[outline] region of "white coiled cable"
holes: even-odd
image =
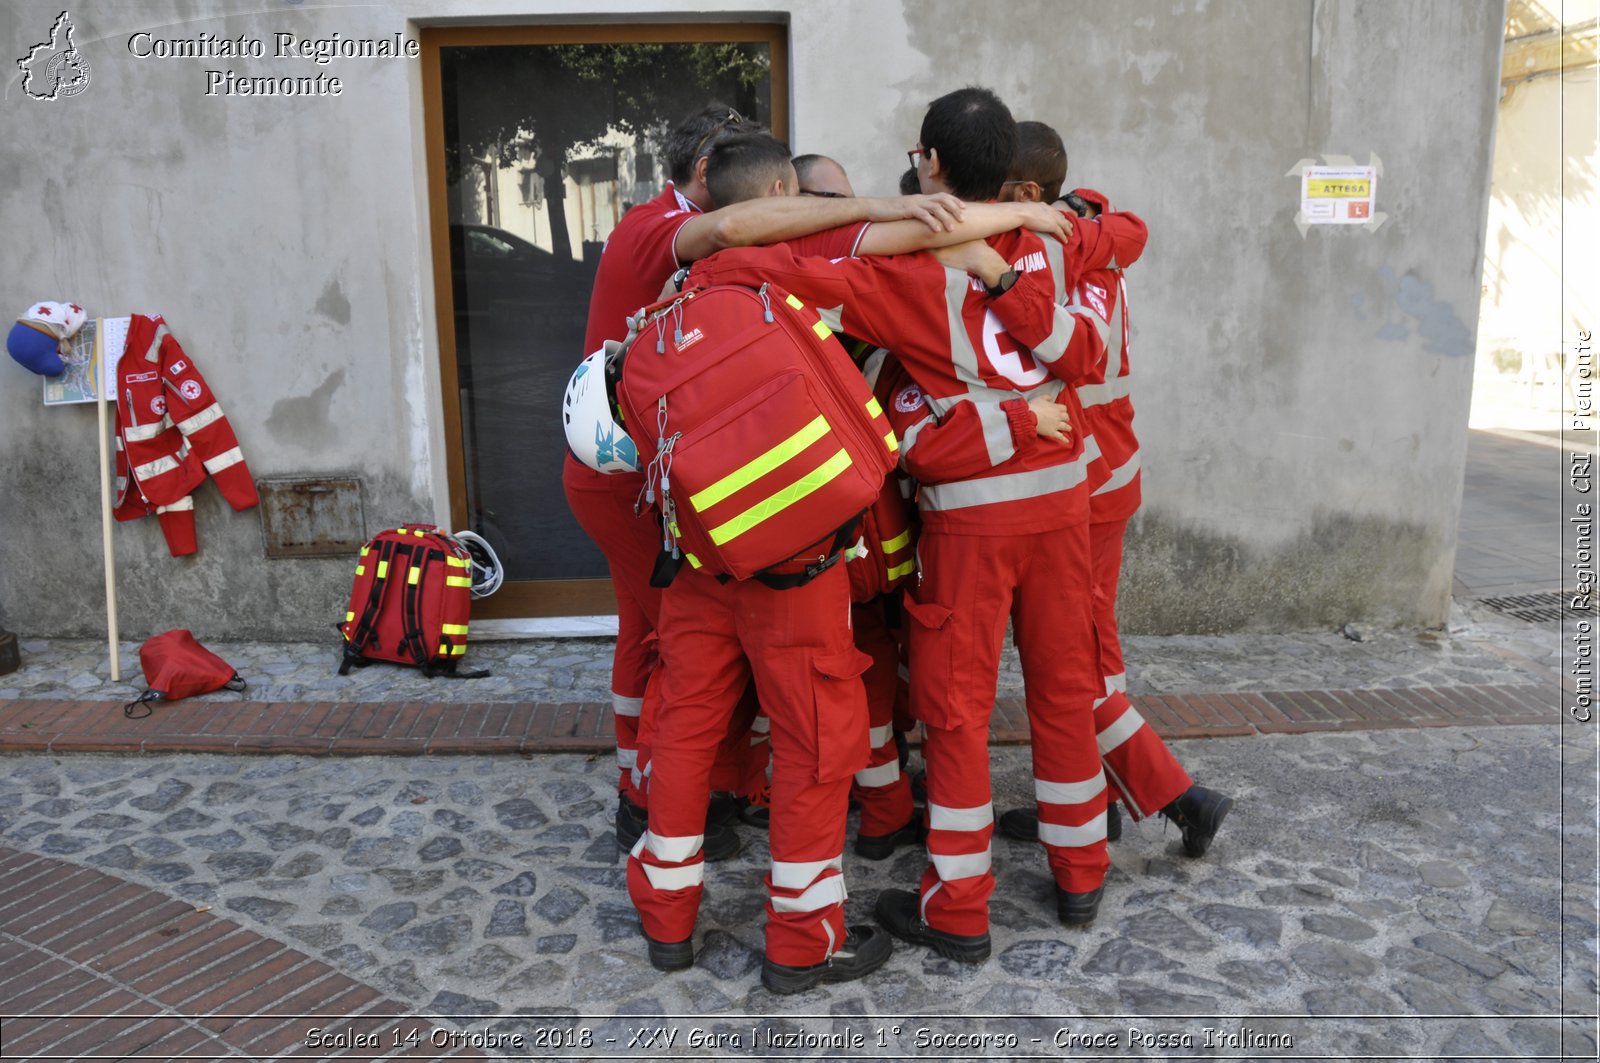
[[[486,540],[469,530],[453,532],[451,536],[466,546],[471,557],[472,575],[471,598],[478,599],[487,597],[499,590],[504,580],[503,567],[496,553]],[[489,561],[487,565],[480,561],[478,553],[470,547],[475,545]]]

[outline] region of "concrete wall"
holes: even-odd
[[[766,15],[791,21],[793,147],[841,157],[861,191],[891,191],[928,100],[961,83],[992,85],[1021,117],[1049,120],[1068,138],[1073,180],[1101,188],[1150,221],[1151,248],[1130,278],[1139,424],[1146,448],[1146,506],[1131,530],[1123,609],[1128,630],[1205,630],[1344,622],[1438,622],[1447,604],[1459,501],[1503,8],[1348,0],[1086,4],[1019,0],[1004,5],[815,1],[771,4]],[[71,297],[98,314],[162,311],[222,397],[256,476],[356,472],[366,480],[368,525],[446,513],[440,405],[417,62],[135,59],[126,48],[131,33],[375,37],[424,25],[750,11],[749,5],[714,2],[559,3],[534,0],[429,0],[345,7],[269,2],[228,18],[193,0],[72,10],[93,82],[80,96],[46,103],[23,98],[14,72],[5,83],[0,213],[13,267],[0,272],[0,309]],[[40,408],[36,378],[0,363],[1,625],[36,636],[103,632],[92,410]],[[209,486],[199,494],[200,556],[172,560],[150,521],[116,528],[123,629],[130,638],[182,625],[216,636],[315,636],[343,611],[349,562],[265,560],[257,517],[232,514]],[[1296,162],[1324,154],[1382,158],[1382,228],[1296,229]],[[346,83],[339,99],[205,98],[203,70],[221,65],[252,75],[331,72]],[[24,0],[0,8],[0,38],[16,56],[47,33],[60,5]]]

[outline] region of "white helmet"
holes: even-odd
[[[605,345],[581,362],[570,379],[563,399],[563,425],[570,450],[581,463],[602,473],[639,471],[637,447],[614,416],[608,391],[606,373],[608,359],[622,349],[620,344],[608,340]]]

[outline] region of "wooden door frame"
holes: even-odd
[[[788,139],[788,26],[781,22],[687,22],[675,21],[422,28],[420,32],[422,90],[429,219],[441,382],[446,466],[451,527],[470,528],[467,498],[454,319],[454,293],[448,234],[449,219],[445,164],[441,53],[442,48],[503,45],[753,42],[769,44],[771,60],[771,127],[777,138]],[[475,602],[472,613],[479,618],[551,617],[616,613],[616,601],[609,579],[508,581],[494,597]]]

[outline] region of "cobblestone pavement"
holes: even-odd
[[[1131,695],[1501,684],[1562,677],[1557,627],[1509,619],[1484,606],[1466,603],[1458,605],[1442,631],[1350,629],[1360,642],[1339,631],[1203,636],[1125,636]],[[338,643],[275,643],[213,642],[197,631],[200,640],[234,666],[250,687],[243,693],[216,692],[211,700],[385,702],[608,701],[612,639],[563,639],[473,642],[468,650],[467,667],[491,671],[486,678],[456,681],[425,678],[415,669],[379,665],[338,676]],[[22,639],[23,669],[0,678],[0,699],[130,700],[144,687],[135,642],[120,646],[121,682],[111,682],[104,641]],[[1020,697],[1023,683],[1014,647],[1007,643],[997,695]]]
[[[648,966],[611,829],[613,770],[604,756],[389,758],[38,756],[6,758],[0,784],[0,837],[6,845],[95,867],[217,912],[295,946],[424,1014],[505,1037],[548,1027],[553,1015],[594,1037],[593,1056],[619,1055],[644,1026],[679,1031],[672,1054],[731,1059],[732,1051],[684,1048],[694,1029],[750,1038],[751,1022],[819,1037],[884,1031],[883,1057],[917,1054],[916,1028],[940,1037],[1018,1036],[1022,1051],[1059,1056],[1057,1036],[1115,1035],[1126,1051],[1131,1027],[1172,1038],[1171,1054],[1269,1058],[1287,1051],[1247,1039],[1204,1052],[1204,1027],[1291,1038],[1294,1053],[1327,1057],[1594,1056],[1594,1021],[1562,1022],[1559,1015],[1593,1011],[1597,985],[1594,731],[1553,725],[1215,739],[1178,748],[1195,777],[1238,795],[1238,805],[1206,858],[1190,861],[1160,822],[1131,825],[1113,849],[1114,868],[1099,920],[1087,931],[1067,932],[1054,921],[1047,869],[1034,846],[995,840],[994,957],[974,968],[901,944],[887,967],[864,981],[777,999],[758,985],[765,836],[743,826],[744,853],[709,870],[694,969],[665,977]],[[879,889],[914,885],[924,857],[905,849],[879,865],[846,855],[852,919],[866,922]],[[1031,789],[1025,749],[995,750],[996,807],[1020,804]],[[946,1059],[1004,1054],[964,1044]]]

